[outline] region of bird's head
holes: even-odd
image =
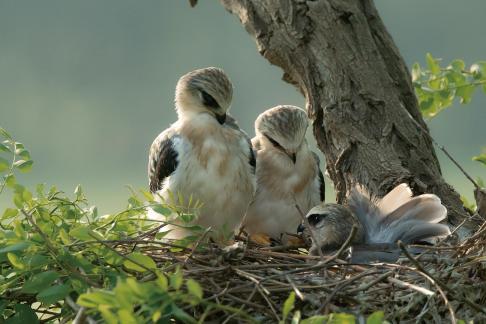
[[[267,147],[272,147],[285,154],[295,163],[297,154],[305,141],[305,135],[308,125],[308,118],[306,112],[302,109],[294,106],[286,105],[281,105],[267,110],[259,115],[255,123],[255,133],[263,139],[263,144]]]
[[[351,232],[353,225],[356,225],[358,230],[355,234],[352,242],[361,242],[364,236],[363,229],[356,217],[351,213],[349,209],[344,206],[336,204],[322,204],[312,208],[306,215],[310,228],[301,228],[306,236],[310,236],[312,241],[312,245],[309,251],[311,255],[318,255],[318,248],[327,253],[339,249],[345,242]],[[309,230],[312,230],[315,241],[309,231]]]
[[[176,109],[179,117],[191,117],[203,113],[213,116],[220,124],[224,124],[226,118],[226,114],[231,104],[233,89],[231,82],[223,70],[215,67],[208,67],[190,72],[181,77],[177,83],[175,97]]]

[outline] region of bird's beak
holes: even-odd
[[[296,153],[287,153],[287,154],[294,164],[296,163]]]
[[[299,224],[299,225],[297,229],[297,233],[299,234],[303,233],[305,229],[305,225],[303,223]]]
[[[226,114],[221,114],[223,115],[217,114],[215,115],[217,116],[215,116],[218,122],[222,125],[225,123],[226,119]]]

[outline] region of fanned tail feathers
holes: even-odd
[[[450,231],[447,225],[437,223],[446,218],[447,214],[447,210],[441,203],[440,199],[436,196],[432,194],[425,194],[412,198],[412,192],[407,184],[400,184],[384,197],[380,200],[373,201],[365,190],[361,187],[352,190],[349,200],[349,206],[365,228],[366,236],[366,243],[394,243],[399,240],[407,244],[426,241],[435,237],[440,237],[449,235]]]

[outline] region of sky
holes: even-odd
[[[173,102],[174,87],[180,76],[196,68],[215,66],[223,68],[234,82],[234,99],[231,112],[247,132],[253,136],[253,122],[260,112],[279,104],[291,104],[304,107],[304,99],[294,88],[281,80],[282,72],[259,55],[254,42],[235,17],[225,11],[217,1],[201,0],[196,8],[190,8],[187,1],[179,0],[102,0],[0,0],[0,126],[6,129],[29,149],[35,162],[32,172],[19,178],[22,183],[32,186],[37,183],[54,184],[68,193],[72,193],[77,184],[81,184],[91,203],[97,205],[101,212],[108,213],[123,209],[129,194],[126,185],[136,188],[147,188],[146,166],[149,146],[156,135],[176,120]],[[377,8],[409,67],[415,62],[424,64],[427,51],[447,62],[458,57],[464,59],[467,64],[486,59],[486,46],[483,23],[486,12],[486,0],[470,0],[466,2],[454,0],[376,0]],[[457,104],[428,122],[434,139],[446,147],[473,177],[481,176],[486,180],[486,168],[471,160],[486,144],[486,95],[478,91],[468,106]],[[471,198],[472,186],[442,154],[438,152],[445,178],[460,192]],[[0,196],[0,210],[11,203],[7,194]],[[332,182],[327,178],[327,191],[331,192]]]

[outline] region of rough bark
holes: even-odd
[[[449,222],[454,225],[460,223],[467,215],[457,193],[443,179],[438,161],[426,125],[421,117],[408,70],[398,50],[380,18],[372,0],[220,0],[224,7],[238,17],[250,35],[255,38],[259,52],[271,63],[282,68],[284,72],[283,79],[297,87],[306,98],[308,114],[313,123],[313,131],[319,147],[325,155],[328,173],[334,184],[338,202],[345,202],[348,190],[356,183],[361,183],[377,196],[382,196],[400,182],[408,182],[415,193],[431,192],[437,194],[449,209]]]

